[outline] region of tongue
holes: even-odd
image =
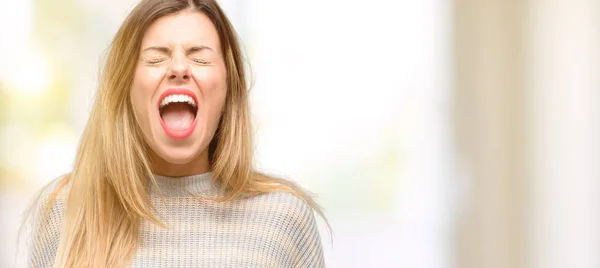
[[[162,112],[161,115],[163,121],[168,128],[174,130],[184,130],[190,127],[194,119],[194,115],[190,109],[186,104],[182,103],[172,103],[174,104],[167,105]]]

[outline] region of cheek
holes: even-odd
[[[214,71],[212,70],[210,71],[199,72],[195,74],[197,81],[199,87],[201,91],[204,98],[205,104],[208,109],[207,113],[208,112],[211,116],[211,121],[217,121],[223,107],[225,100],[227,92],[227,86],[226,77],[223,71]]]
[[[147,112],[142,110],[151,103],[150,101],[156,89],[160,83],[162,75],[164,74],[164,70],[157,68],[152,68],[154,69],[140,67],[136,69],[135,75],[133,81],[131,89],[131,94],[132,102],[135,106],[136,112]]]

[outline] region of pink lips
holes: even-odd
[[[174,130],[167,127],[159,113],[159,119],[162,127],[166,134],[171,137],[177,139],[183,139],[188,137],[194,132],[197,120],[197,115],[193,122],[187,129],[179,130]],[[198,102],[196,95],[192,91],[182,88],[171,88],[166,90],[161,94],[157,105],[160,110],[160,104],[164,98],[170,95],[185,95],[189,96],[194,99],[194,100],[198,106]]]

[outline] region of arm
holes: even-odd
[[[294,267],[305,267],[316,268],[325,267],[324,257],[320,235],[312,208],[304,202],[300,201],[300,202],[294,222],[293,220],[294,229],[299,230],[293,235],[293,240],[299,255],[295,260]]]
[[[32,229],[28,246],[28,267],[43,268],[48,268],[53,266],[59,243],[60,233],[64,211],[64,200],[60,198],[56,198],[55,202],[50,203],[52,201],[49,191],[54,187],[48,187],[48,189],[41,194],[36,203],[36,206],[31,210],[32,216]]]

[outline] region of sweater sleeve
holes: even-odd
[[[53,266],[59,243],[61,229],[64,212],[64,199],[60,198],[56,198],[55,202],[48,209],[50,193],[53,187],[48,187],[49,189],[45,190],[37,201],[36,206],[32,212],[34,213],[31,224],[32,228],[30,235],[28,250],[28,267],[43,268],[49,268]]]
[[[294,267],[303,267],[318,268],[325,267],[323,250],[320,236],[313,210],[308,204],[298,199],[299,204],[296,211],[297,213],[295,218],[292,222],[292,227],[295,231],[292,238],[299,255],[295,259]]]

